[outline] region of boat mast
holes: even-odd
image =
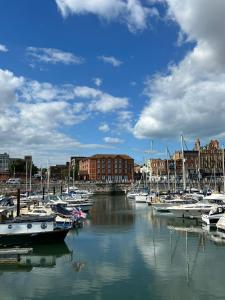
[[[174,190],[175,188],[174,192],[176,193],[177,187],[176,185],[177,181],[176,183],[177,178],[176,167],[176,157],[174,160],[174,175],[175,179]]]
[[[182,167],[183,183],[183,189],[185,192],[186,188],[186,179],[185,168],[185,164],[184,151],[183,142],[184,144],[183,135],[181,135],[181,141],[182,157]]]
[[[201,160],[200,153],[200,147],[199,145],[198,154],[198,188],[200,192],[201,187],[201,183],[200,185],[201,179],[201,172],[200,174],[201,166],[201,162],[200,158]]]
[[[168,147],[166,148],[167,158],[167,177],[168,191],[170,191],[170,183],[169,178],[170,180],[169,167],[169,161],[168,156],[169,154]]]
[[[32,187],[32,160],[31,158],[30,165],[30,173],[29,184],[30,188],[29,189],[31,193]]]
[[[149,177],[149,193],[151,193],[151,188],[152,174],[152,169],[151,160],[151,156],[149,162],[150,160],[150,165],[149,172],[150,170]],[[153,153],[153,140],[151,140],[150,154],[151,153]]]
[[[28,177],[27,179],[28,175],[28,163],[26,159],[26,199],[28,195],[27,196],[28,190]]]

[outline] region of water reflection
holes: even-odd
[[[111,225],[128,226],[132,226],[135,220],[135,216],[134,209],[132,202],[128,201],[125,197],[121,196],[97,196],[96,201],[91,214],[92,224],[95,225],[108,225],[113,226]]]
[[[8,277],[8,272],[1,271],[0,295],[2,299],[63,299],[98,300],[127,299],[131,300],[154,299],[160,300],[193,299],[224,299],[225,289],[223,280],[225,267],[225,236],[204,227],[195,220],[178,219],[168,215],[155,215],[150,207],[144,205],[136,206],[134,202],[128,201],[123,197],[116,196],[106,197],[96,197],[96,202],[88,223],[78,230],[69,232],[64,244],[48,246],[37,247],[32,254],[21,259],[21,264],[27,268],[27,272],[19,272],[16,268]],[[27,283],[26,290],[22,287]]]
[[[57,260],[58,258],[63,257],[71,261],[72,259],[72,252],[64,242],[63,243],[51,244],[51,246],[47,245],[40,245],[34,247],[31,253],[27,254],[11,254],[5,255],[0,257],[0,275],[2,275],[2,272],[10,272],[19,271],[30,272],[34,268],[38,267],[39,268],[51,268],[56,266]]]

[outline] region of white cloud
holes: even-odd
[[[0,52],[8,52],[8,50],[6,46],[2,44],[0,44]]]
[[[100,87],[102,84],[102,79],[97,77],[95,78],[93,78],[93,80],[96,86]]]
[[[73,90],[74,87],[71,85],[65,85],[57,86],[50,84],[52,83],[44,82],[40,83],[40,82],[32,80],[26,80],[24,83],[23,87],[21,89],[22,97],[27,100],[30,101],[42,101],[63,100],[69,100],[74,99],[75,96]]]
[[[82,57],[77,56],[72,53],[68,52],[65,52],[61,50],[52,48],[44,48],[28,47],[27,50],[27,56],[32,59],[32,60],[41,62],[54,64],[61,63],[68,65],[73,64],[81,64],[85,62],[84,58]]]
[[[74,153],[74,149],[99,149],[112,148],[112,145],[98,144],[83,144],[73,137],[73,126],[84,121],[93,115],[90,107],[95,101],[96,109],[100,112],[107,112],[116,110],[120,106],[126,104],[125,98],[117,98],[97,90],[86,87],[75,87],[69,84],[60,86],[46,82],[42,83],[15,76],[12,72],[0,69],[0,132],[0,138],[3,152],[7,152],[12,156],[20,157],[26,154],[32,154],[36,162],[40,164],[50,156],[55,158],[54,163],[64,162]],[[103,97],[111,99],[112,103],[105,105]],[[85,102],[77,101],[78,93]],[[99,101],[104,107],[98,109]]]
[[[98,59],[106,63],[108,63],[115,67],[119,67],[123,62],[112,56],[107,56],[101,55],[103,56],[98,56]]]
[[[132,132],[133,128],[132,124],[133,118],[133,113],[130,111],[119,111],[117,115],[117,127],[120,131],[123,130],[127,131]]]
[[[101,131],[104,132],[108,132],[110,129],[108,124],[107,123],[103,123],[97,128]]]
[[[95,14],[100,18],[108,21],[117,21],[121,23],[125,23],[130,31],[133,32],[147,28],[147,21],[149,16],[157,15],[157,11],[153,6],[153,8],[145,6],[138,0],[84,0],[55,0],[58,7],[62,15],[66,17],[70,14],[84,15],[87,14]]]
[[[103,92],[97,89],[92,88],[84,86],[77,86],[74,90],[75,95],[78,97],[87,99],[91,99],[91,101],[88,106],[89,111],[96,111],[104,113],[111,112],[115,111],[122,108],[126,108],[128,105],[128,99],[124,97],[122,98],[120,97],[116,97],[109,94]]]
[[[2,70],[0,68],[0,112],[2,112],[5,108],[9,107],[14,104],[17,100],[17,91],[22,85],[24,81],[23,77],[17,77],[11,72],[7,70]]]
[[[122,139],[118,138],[108,137],[106,137],[103,139],[106,143],[111,144],[120,144],[124,142]]]
[[[211,136],[225,136],[224,122],[225,114],[225,106],[224,102],[225,94],[225,58],[224,54],[225,50],[225,2],[218,0],[213,1],[209,0],[167,0],[169,11],[169,17],[180,25],[181,31],[186,37],[187,41],[194,42],[193,50],[189,52],[183,60],[177,65],[170,66],[168,75],[158,74],[146,82],[146,93],[149,97],[149,102],[142,112],[139,119],[134,128],[134,133],[136,137],[173,137],[182,133],[187,136],[193,137],[197,136],[202,137]]]

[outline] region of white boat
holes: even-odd
[[[48,217],[26,216],[19,216],[15,218],[6,217],[6,212],[1,212],[0,235],[0,246],[11,246],[32,244],[51,243],[64,239],[70,228],[59,229],[55,227],[55,217]]]
[[[170,207],[169,210],[171,212],[177,217],[184,218],[201,218],[201,215],[207,213],[212,209],[215,204],[224,205],[224,203],[222,199],[210,198],[212,199],[206,199],[207,197],[204,198],[204,199],[194,204],[190,204],[175,206]]]
[[[148,197],[148,193],[142,192],[144,193],[139,193],[139,194],[135,196],[135,202],[138,203],[146,203]]]
[[[217,206],[217,205],[211,209],[207,215],[207,213],[203,214],[202,215],[202,221],[206,224],[210,226],[216,226],[216,224],[223,215],[225,212],[225,207],[223,206]]]
[[[225,214],[223,214],[220,218],[216,224],[217,229],[220,230],[225,231]]]
[[[197,203],[197,200],[191,199],[190,200],[186,199],[178,198],[174,198],[176,199],[167,200],[163,202],[156,203],[152,203],[152,208],[159,212],[170,212],[170,208],[176,206],[188,204],[192,204]]]
[[[88,212],[92,207],[94,203],[93,201],[84,199],[75,199],[66,194],[67,195],[62,196],[62,197],[58,195],[47,195],[45,198],[45,200],[49,206],[53,205],[57,205],[59,204],[71,211],[75,208],[77,209],[80,208],[84,212]]]
[[[136,196],[140,194],[139,193],[138,191],[131,191],[127,193],[126,197],[129,199],[135,199]]]

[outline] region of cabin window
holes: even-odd
[[[9,224],[8,227],[8,229],[12,229],[12,224]]]
[[[32,224],[27,224],[27,228],[30,229],[32,228]]]
[[[42,223],[41,226],[42,229],[46,229],[47,228],[47,224],[46,223]]]

